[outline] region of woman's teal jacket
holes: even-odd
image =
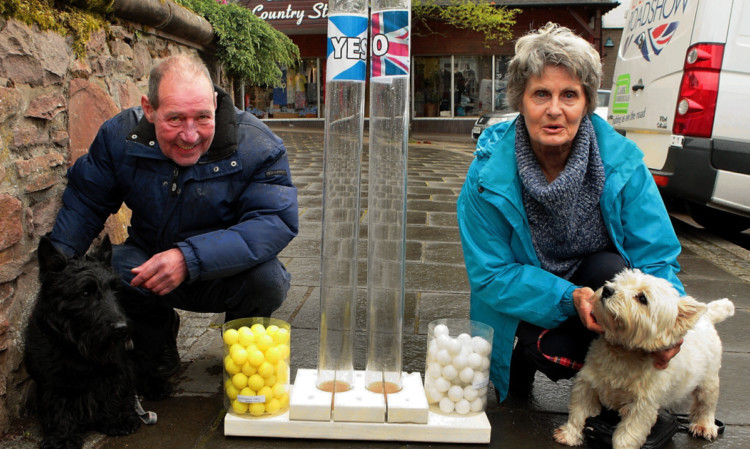
[[[471,319],[487,323],[494,328],[491,379],[502,400],[507,396],[510,361],[516,328],[520,320],[546,328],[554,328],[577,313],[573,305],[572,292],[577,286],[542,269],[535,253],[521,194],[521,187],[515,156],[515,121],[498,124],[485,130],[478,141],[475,159],[470,167],[457,204],[458,221],[471,292]],[[606,227],[614,245],[630,267],[669,280],[683,296],[684,288],[676,275],[679,270],[677,259],[681,249],[660,194],[648,169],[642,160],[643,154],[633,142],[620,135],[604,119],[591,115],[605,171],[605,184],[599,204]]]

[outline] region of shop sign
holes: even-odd
[[[315,0],[300,0],[296,1],[282,0],[254,0],[244,1],[240,0],[239,4],[252,11],[255,16],[265,21],[277,29],[304,28],[326,26],[328,15],[328,2]]]

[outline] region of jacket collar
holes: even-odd
[[[235,109],[232,101],[229,95],[215,84],[214,88],[218,95],[215,122],[216,123],[214,137],[210,148],[200,159],[197,163],[208,163],[217,161],[226,158],[235,152],[237,148],[237,118]],[[133,141],[151,147],[158,147],[156,138],[154,125],[148,121],[144,114],[137,124],[128,134],[127,140]]]

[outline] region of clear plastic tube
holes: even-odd
[[[410,0],[373,0],[371,15],[371,53],[368,204],[367,351],[366,384],[369,391],[393,393],[401,390],[404,292],[404,270],[406,219],[409,82],[410,54]]]
[[[354,378],[353,355],[357,290],[357,244],[359,229],[359,212],[361,157],[363,138],[367,34],[367,0],[332,0],[329,5],[328,51],[325,108],[324,173],[321,264],[320,335],[317,388],[327,391],[346,391],[352,387]]]

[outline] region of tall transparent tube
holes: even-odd
[[[371,67],[370,90],[368,207],[367,348],[366,385],[370,391],[393,393],[401,390],[404,290],[404,270],[406,219],[409,82],[410,56],[410,0],[371,0]]]
[[[327,74],[326,80],[323,195],[320,306],[320,339],[317,388],[327,391],[346,391],[352,387],[354,379],[353,354],[357,289],[357,243],[359,228],[359,213],[361,154],[363,139],[365,82],[366,72],[368,5],[367,0],[330,0],[329,5]]]

